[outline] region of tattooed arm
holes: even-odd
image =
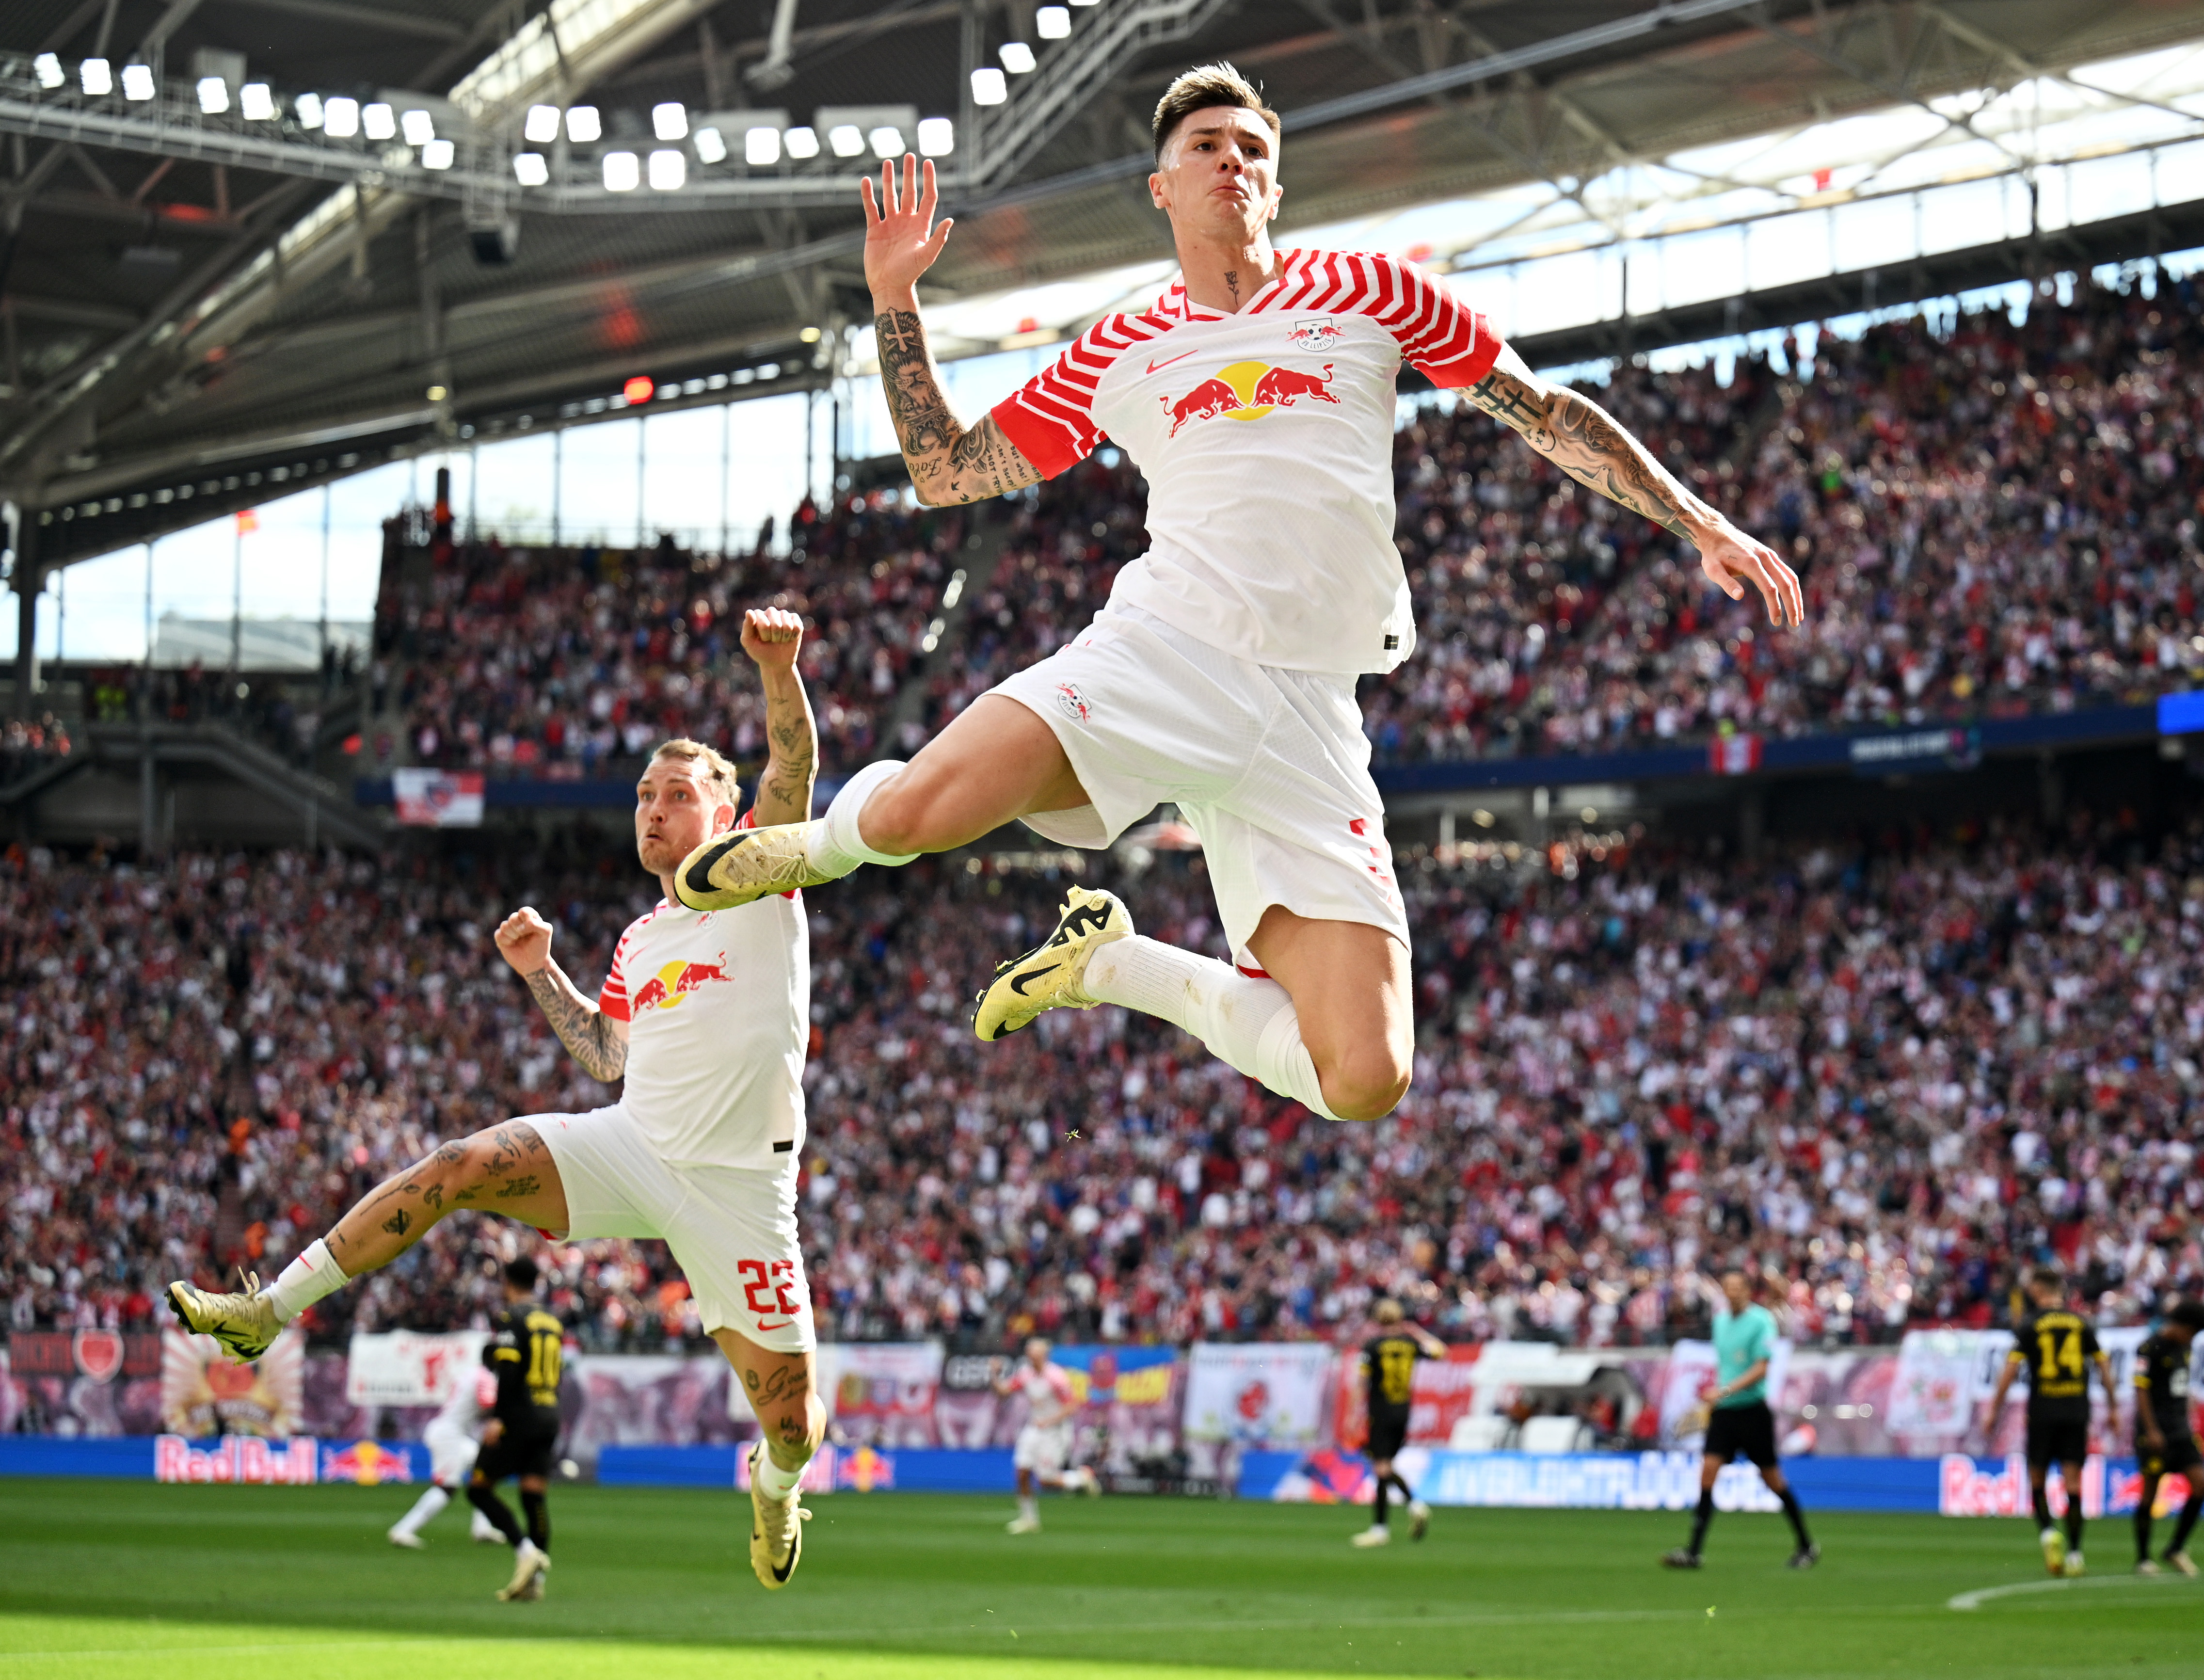
[[[1534,374],[1513,348],[1503,348],[1492,371],[1465,393],[1472,403],[1514,430],[1570,476],[1697,546],[1704,575],[1733,599],[1742,599],[1748,581],[1762,591],[1772,621],[1780,626],[1803,624],[1803,599],[1797,576],[1772,549],[1750,537],[1669,473],[1643,445],[1595,401]]]
[[[933,164],[926,162],[921,176],[915,157],[906,156],[899,189],[894,163],[884,163],[877,199],[869,177],[862,188],[867,212],[866,274],[873,293],[880,376],[893,423],[920,501],[930,506],[947,506],[982,500],[1040,482],[1041,475],[1004,435],[990,415],[969,429],[958,423],[944,397],[918,312],[915,284],[943,249],[953,221],[933,222],[938,199]]]
[[[605,1015],[595,1003],[583,997],[550,956],[552,929],[532,907],[525,907],[509,917],[496,930],[495,941],[505,959],[524,979],[553,1029],[575,1060],[593,1077],[608,1084],[622,1077],[627,1056],[628,1036],[626,1024]]]
[[[767,760],[758,782],[753,810],[755,822],[761,826],[798,822],[809,820],[816,768],[815,725],[797,663],[803,631],[801,616],[779,608],[752,609],[746,614],[742,635],[742,648],[759,667],[767,709]]]

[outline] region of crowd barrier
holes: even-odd
[[[172,1330],[159,1335],[94,1331],[12,1334],[0,1370],[0,1471],[159,1475],[167,1481],[246,1483],[419,1481],[428,1474],[417,1437],[453,1385],[479,1368],[480,1333],[361,1334],[345,1353],[314,1352],[288,1333],[252,1366],[231,1366],[211,1341]],[[1490,1342],[1417,1365],[1405,1464],[1434,1504],[1674,1507],[1696,1499],[1695,1416],[1715,1375],[1711,1346],[1688,1340],[1664,1349],[1562,1349],[1546,1343]],[[1072,1392],[1074,1457],[1128,1491],[1239,1491],[1243,1498],[1365,1498],[1363,1386],[1355,1350],[1300,1343],[1059,1346]],[[1865,1509],[2006,1511],[2027,1506],[2024,1479],[2005,1456],[2020,1446],[2023,1406],[2011,1403],[1987,1444],[1976,1426],[2011,1343],[2006,1332],[1944,1330],[1911,1333],[1898,1349],[1775,1350],[1769,1380],[1785,1454],[1822,1504]],[[829,1345],[820,1349],[820,1382],[836,1449],[820,1489],[985,1491],[1009,1486],[1008,1454],[1028,1414],[1025,1400],[994,1391],[1007,1360],[925,1343]],[[721,1357],[576,1355],[567,1362],[563,1455],[606,1484],[729,1485],[757,1426]],[[2123,1392],[2141,1327],[2099,1333]],[[2126,1428],[2100,1405],[2090,1436],[2100,1456],[2122,1450]],[[1750,1473],[1734,1470],[1716,1493],[1745,1509],[1766,1496]],[[2123,1509],[2117,1458],[2106,1487],[2083,1498]],[[1595,1439],[1632,1451],[1589,1453]],[[1981,1445],[1994,1455],[1980,1463],[1962,1455]]]
[[[93,1438],[0,1436],[0,1475],[151,1480],[169,1483],[281,1487],[347,1483],[369,1487],[426,1481],[429,1457],[419,1443],[216,1437],[198,1443],[171,1435]],[[1395,1463],[1419,1497],[1435,1506],[1686,1511],[1697,1500],[1701,1459],[1696,1451],[1549,1455],[1407,1449]],[[1810,1510],[2019,1518],[2031,1515],[2026,1464],[2018,1456],[1988,1461],[1955,1453],[1939,1459],[1792,1457],[1784,1469]],[[807,1469],[806,1494],[894,1493],[1009,1494],[1016,1486],[1011,1452],[1003,1449],[828,1447]],[[1327,1447],[1312,1452],[1250,1450],[1235,1455],[1216,1489],[1236,1498],[1285,1503],[1368,1504],[1374,1488],[1370,1463],[1360,1454]],[[733,1445],[609,1446],[598,1456],[595,1477],[601,1487],[733,1489],[747,1487],[747,1453]],[[2094,1518],[2130,1514],[2140,1499],[2142,1481],[2135,1460],[2092,1456],[2084,1465],[2081,1493],[2084,1516]],[[1749,1465],[1726,1466],[1715,1483],[1718,1510],[1774,1512],[1779,1505]],[[2177,1475],[2162,1481],[2156,1503],[2160,1516],[2178,1509],[2189,1490]],[[2054,1471],[2051,1490],[2053,1512],[2064,1515],[2067,1494]]]

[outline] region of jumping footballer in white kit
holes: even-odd
[[[824,1410],[815,1391],[815,1325],[797,1232],[796,1187],[806,1123],[801,1077],[809,1036],[808,927],[799,897],[772,895],[739,909],[698,913],[671,901],[672,872],[697,845],[736,828],[739,792],[734,767],[708,745],[680,739],[660,746],[637,784],[637,854],[668,896],[623,934],[599,998],[584,998],[549,956],[553,929],[530,907],[514,912],[495,931],[498,950],[525,982],[569,1053],[597,1080],[625,1082],[619,1101],[587,1113],[530,1115],[447,1144],[373,1191],[266,1286],[223,1295],[173,1282],[169,1303],[189,1331],[212,1335],[239,1359],[255,1358],[307,1304],[398,1257],[438,1220],[460,1207],[497,1212],[565,1238],[664,1238],[687,1279],[703,1323],[737,1371],[764,1435],[748,1459],[754,1516],[749,1559],[768,1589],[785,1586],[801,1558],[800,1476],[823,1435]],[[761,670],[771,751],[745,823],[797,823],[808,817],[815,767],[815,726],[797,665],[803,625],[796,614],[771,608],[746,614],[741,645]]]
[[[431,1457],[431,1483],[406,1515],[387,1532],[392,1545],[409,1549],[424,1549],[419,1531],[463,1490],[477,1457],[481,1431],[496,1397],[496,1380],[486,1370],[471,1366],[461,1371],[442,1405],[424,1429],[422,1440]],[[471,1539],[479,1543],[501,1544],[504,1538],[480,1510],[471,1510]]]
[[[1074,1422],[1078,1410],[1077,1391],[1070,1372],[1051,1361],[1052,1345],[1045,1338],[1033,1337],[1025,1344],[1024,1360],[1010,1374],[995,1378],[993,1386],[998,1397],[1024,1396],[1029,1413],[1015,1440],[1013,1457],[1020,1514],[1007,1525],[1009,1533],[1020,1535],[1040,1529],[1037,1487],[1050,1487],[1069,1492],[1099,1495],[1101,1485],[1091,1467],[1067,1465],[1073,1446]]]
[[[1156,109],[1152,201],[1169,217],[1182,274],[1150,308],[1098,321],[1049,368],[969,429],[951,413],[929,354],[914,288],[945,246],[932,164],[884,165],[877,199],[868,179],[866,259],[885,395],[920,499],[940,506],[996,497],[1069,470],[1107,437],[1139,465],[1149,484],[1149,552],[1119,572],[1107,605],[1071,644],[980,698],[908,763],[875,763],[849,781],[821,820],[714,840],[682,865],[673,891],[692,908],[714,908],[965,845],[1015,817],[1059,843],[1101,848],[1161,802],[1175,802],[1201,840],[1233,961],[1225,964],[1134,935],[1125,906],[1110,893],[1073,888],[1052,938],[999,969],[973,1018],[982,1040],[996,1040],[1051,1007],[1116,1003],[1172,1020],[1241,1072],[1332,1119],[1374,1119],[1391,1111],[1408,1087],[1413,1047],[1407,929],[1354,690],[1360,674],[1389,672],[1414,650],[1415,625],[1394,527],[1395,374],[1404,360],[1494,415],[1575,478],[1697,545],[1706,577],[1735,599],[1754,583],[1778,625],[1800,621],[1802,597],[1789,567],[1683,485],[1594,402],[1541,378],[1430,275],[1392,255],[1273,248],[1281,122],[1231,66],[1214,64],[1179,77]]]

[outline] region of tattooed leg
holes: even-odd
[[[761,1347],[733,1330],[723,1327],[710,1333],[733,1368],[764,1434],[768,1457],[777,1468],[791,1475],[800,1471],[815,1454],[823,1437],[826,1411],[815,1391],[815,1356],[809,1352],[785,1352]]]
[[[517,1119],[438,1147],[427,1159],[386,1180],[340,1220],[325,1238],[329,1254],[350,1278],[388,1265],[441,1219],[459,1208],[478,1208],[506,1214],[542,1229],[562,1232],[569,1223],[565,1196],[552,1155],[532,1125]]]

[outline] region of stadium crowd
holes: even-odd
[[[651,743],[676,734],[714,740],[747,759],[762,745],[763,712],[754,683],[728,680],[743,605],[765,602],[804,614],[819,631],[806,644],[803,666],[827,742],[850,768],[875,755],[889,711],[952,581],[965,535],[963,515],[913,510],[893,495],[873,495],[821,509],[806,501],[789,524],[790,552],[708,555],[677,549],[669,537],[651,550],[518,549],[495,540],[454,548],[448,561],[414,582],[386,580],[370,679],[371,715],[395,703],[414,763],[554,778],[626,771]]]
[[[1113,1009],[1053,1014],[1000,1047],[973,1042],[963,1014],[976,980],[1046,923],[1059,885],[1030,871],[1048,858],[954,857],[812,893],[815,1019],[803,1207],[815,1291],[826,1333],[844,1339],[941,1335],[990,1345],[1029,1329],[1118,1339],[1322,1337],[1356,1327],[1374,1293],[1407,1295],[1444,1334],[1650,1343],[1703,1323],[1707,1270],[1742,1257],[1791,1279],[1791,1329],[1801,1340],[1887,1341],[1911,1324],[1993,1321],[2018,1262],[2056,1252],[2111,1318],[2204,1281],[2195,1119],[2204,1073],[2204,817],[2155,845],[2117,824],[1816,847],[1759,863],[1626,845],[1567,877],[1490,848],[1464,858],[1406,858],[1420,1030],[1416,1086],[1395,1117],[1371,1127],[1331,1125],[1260,1090],[1171,1030]],[[611,843],[573,832],[530,857],[457,850],[394,872],[335,857],[184,855],[153,871],[12,850],[0,867],[0,966],[9,1012],[0,1088],[0,1265],[15,1327],[145,1322],[166,1276],[274,1269],[385,1172],[494,1118],[606,1101],[567,1059],[489,946],[495,916],[524,900],[556,916],[562,960],[587,985],[644,899]],[[495,1255],[536,1240],[515,1226],[459,1214],[393,1268],[320,1304],[309,1330],[461,1323],[491,1303]],[[685,1288],[659,1244],[559,1245],[554,1299],[592,1348],[653,1349],[695,1334]],[[1158,937],[1221,951],[1199,861],[1167,855],[1136,876],[1097,859]]]
[[[1618,369],[1597,396],[1703,495],[1791,555],[1809,591],[1805,628],[1771,632],[1757,599],[1733,604],[1705,582],[1690,549],[1564,476],[1484,414],[1453,397],[1424,404],[1395,435],[1396,534],[1418,609],[1419,648],[1397,672],[1363,683],[1364,723],[1381,762],[1565,752],[2118,703],[2204,671],[2197,595],[2204,359],[2192,279],[2142,292],[2081,283],[2067,306],[2040,295],[2017,325],[2005,309],[1884,323],[1854,341],[1822,335],[1803,380],[1743,358],[1725,385],[1709,370]],[[971,523],[877,492],[797,513],[788,563],[765,550],[743,555],[465,547],[415,596],[383,603],[376,704],[394,694],[415,761],[519,775],[587,775],[672,731],[755,745],[760,725],[753,699],[715,678],[729,603],[772,597],[827,628],[806,668],[847,762],[912,748],[1004,675],[1062,646],[1106,599],[1117,570],[1145,549],[1145,487],[1135,467],[1111,448]],[[975,577],[954,660],[920,662],[967,543],[1002,518],[1001,560]],[[922,684],[894,741],[883,730],[907,680]]]

